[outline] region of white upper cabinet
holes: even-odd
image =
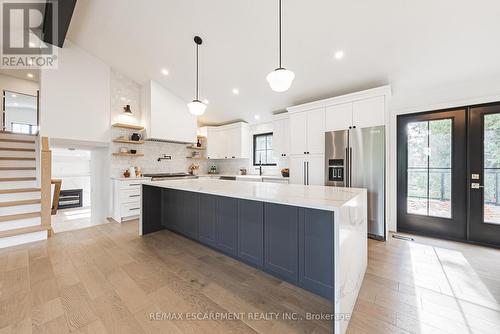
[[[292,155],[305,154],[323,154],[324,152],[325,115],[325,109],[323,108],[313,109],[313,110],[290,114],[290,150]]]
[[[241,122],[237,123],[215,127],[209,127],[207,131],[207,159],[227,159],[250,158],[250,148],[249,137],[250,137],[248,124]]]
[[[348,129],[353,123],[353,103],[346,103],[344,104],[330,106],[326,108],[326,132],[332,131],[343,130]]]
[[[197,127],[197,120],[195,116],[190,113],[184,100],[181,99],[154,81],[150,81],[142,87],[142,91],[141,102],[142,106],[141,111],[143,123],[146,128],[146,138],[153,139],[176,142],[187,143],[194,143],[198,140],[196,135]]]
[[[385,123],[385,96],[379,96],[377,97],[371,98],[354,102],[352,116],[353,114],[353,125],[359,128],[363,128],[384,125]]]
[[[307,113],[305,112],[290,114],[289,126],[290,128],[290,153],[295,155],[300,154],[306,154],[307,148]]]
[[[323,108],[313,110],[307,112],[307,154],[324,154],[325,142],[325,109]]]
[[[290,131],[289,118],[288,114],[278,114],[273,117],[273,152],[275,157],[279,159],[280,158],[288,156],[290,153]]]

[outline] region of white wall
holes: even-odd
[[[39,85],[36,81],[26,80],[2,74],[0,74],[0,88],[2,92],[5,90],[36,96],[39,89]]]
[[[116,71],[111,70],[110,81],[110,100],[111,123],[141,124],[141,86],[132,80]],[[130,105],[133,115],[127,115],[123,114],[123,109],[126,105]]]
[[[109,142],[110,114],[110,70],[109,66],[81,49],[67,40],[64,47],[59,50],[58,69],[41,70],[40,117],[41,115],[40,130],[41,135],[51,138],[58,138],[99,142]]]

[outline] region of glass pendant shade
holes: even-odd
[[[286,91],[290,88],[295,77],[295,74],[291,71],[284,68],[279,68],[268,74],[266,78],[272,90],[276,92],[282,92]]]
[[[186,105],[188,106],[190,112],[194,115],[196,116],[200,116],[203,115],[207,107],[207,105],[198,100],[194,100]]]

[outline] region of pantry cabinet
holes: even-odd
[[[312,110],[295,113],[290,113],[290,141],[291,153],[292,155],[313,154],[323,154],[324,152],[325,115],[325,108],[318,108]]]

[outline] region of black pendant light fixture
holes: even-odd
[[[195,35],[194,40],[194,41],[196,45],[196,94],[195,99],[191,102],[187,104],[188,107],[191,113],[196,116],[200,116],[203,115],[207,107],[207,105],[200,101],[199,98],[199,54],[198,56],[199,51],[199,47],[202,43],[203,42],[201,37]]]
[[[283,92],[289,89],[296,75],[293,72],[282,67],[282,0],[279,0],[279,13],[278,17],[279,31],[279,66],[275,70],[268,74],[266,78],[272,90],[278,92]]]

